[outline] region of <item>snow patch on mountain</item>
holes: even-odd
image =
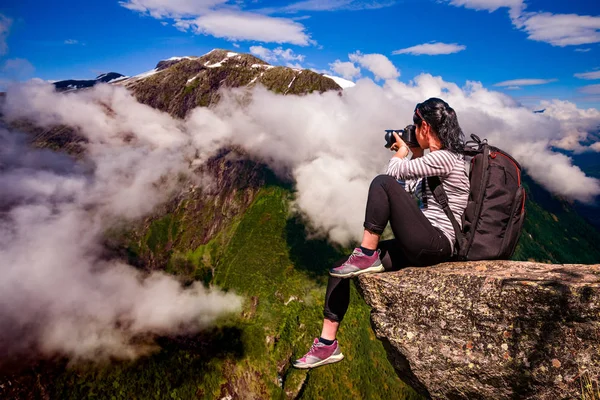
[[[354,82],[338,77],[324,74],[323,76],[329,78],[333,80],[343,89],[345,89],[353,87],[356,85]]]

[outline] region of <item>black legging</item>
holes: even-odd
[[[449,240],[440,230],[432,225],[419,208],[414,198],[397,182],[395,178],[388,175],[380,175],[373,180],[369,189],[364,228],[372,232],[381,234],[389,221],[396,239],[381,241],[378,246],[381,251],[381,261],[386,271],[396,270],[409,266],[423,266],[432,265],[448,260],[451,256],[451,248]],[[325,300],[324,314],[325,318],[335,321],[341,321],[346,313],[350,299],[350,279],[335,278],[330,276],[328,283]],[[338,261],[335,266],[341,265],[346,259]]]

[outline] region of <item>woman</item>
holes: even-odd
[[[365,273],[382,272],[409,266],[425,266],[447,261],[453,253],[455,238],[453,226],[427,186],[427,176],[438,176],[448,196],[450,208],[459,222],[466,206],[469,192],[469,181],[465,170],[464,157],[461,153],[463,148],[463,133],[459,125],[455,111],[442,99],[432,98],[417,105],[413,116],[419,148],[410,148],[414,156],[409,161],[409,146],[394,132],[396,142],[391,149],[396,152],[389,163],[386,174],[376,177],[370,185],[367,204],[363,238],[361,244],[344,263],[331,269],[325,300],[323,329],[320,338],[315,339],[309,352],[293,363],[296,368],[311,368],[339,361],[344,359],[335,336],[349,305],[350,293],[349,278]],[[395,239],[380,242],[380,236],[389,221]],[[429,153],[424,156],[424,149],[430,149]]]

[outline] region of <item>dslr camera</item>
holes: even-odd
[[[409,147],[420,147],[420,146],[416,138],[416,125],[408,125],[402,130],[395,130],[393,129],[389,130],[385,130],[386,134],[385,133],[385,138],[386,142],[385,147],[389,148],[396,142],[393,133],[396,132]]]

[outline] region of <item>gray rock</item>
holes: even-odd
[[[408,268],[401,271],[360,276],[359,286],[367,303],[372,307],[371,319],[376,336],[382,341],[399,376],[423,395],[438,399],[546,399],[581,398],[586,383],[596,382],[600,376],[600,265],[557,265],[509,261],[447,263],[427,268]]]

